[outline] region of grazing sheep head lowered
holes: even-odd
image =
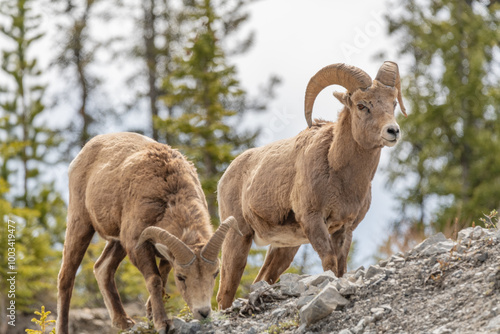
[[[87,143],[71,164],[69,170],[69,203],[66,236],[63,252],[63,258],[58,280],[58,317],[56,326],[58,334],[67,334],[69,330],[69,307],[76,273],[91,240],[96,232],[108,242],[94,266],[94,273],[114,327],[125,329],[133,326],[134,322],[125,312],[114,279],[119,264],[127,256],[143,275],[150,296],[147,302],[147,315],[159,333],[165,334],[169,331],[170,323],[165,310],[163,300],[169,272],[173,269],[177,287],[196,319],[204,319],[211,314],[211,298],[219,268],[218,252],[229,229],[236,226],[234,217],[226,217],[214,234],[205,197],[194,166],[181,153],[167,145],[161,144],[141,135],[132,133],[115,133],[95,137]]]
[[[324,271],[331,270],[339,277],[345,273],[353,231],[363,219],[371,203],[371,183],[378,165],[382,148],[394,146],[401,137],[399,126],[395,120],[394,111],[398,100],[402,111],[406,115],[402,99],[398,66],[392,62],[384,62],[374,80],[361,69],[343,64],[333,64],[322,69],[309,80],[305,96],[305,117],[309,127],[292,138],[282,140],[245,151],[230,164],[218,184],[219,213],[221,218],[234,216],[243,235],[238,235],[230,230],[222,246],[221,277],[217,300],[221,309],[229,307],[233,300],[243,272],[252,241],[261,246],[270,245],[263,265],[254,282],[264,280],[273,284],[289,266],[301,244],[310,243],[320,257]],[[344,93],[333,93],[344,106],[336,122],[312,121],[313,104],[317,96],[324,88],[334,84],[341,85],[348,90]]]
[[[234,217],[229,217],[226,221],[221,224],[217,230],[206,244],[195,245],[190,248],[183,242],[173,235],[161,228],[154,226],[148,227],[142,232],[136,247],[138,250],[145,242],[150,241],[161,255],[171,263],[174,273],[175,283],[178,290],[192,312],[195,319],[203,320],[211,314],[211,300],[216,278],[219,273],[219,263],[218,254],[221,248],[225,236],[230,226],[237,226]]]

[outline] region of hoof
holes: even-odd
[[[124,330],[132,327],[135,325],[135,321],[128,317],[126,317],[126,318],[115,321],[113,321],[113,326],[119,329]]]

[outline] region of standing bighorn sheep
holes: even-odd
[[[108,241],[94,268],[94,273],[114,326],[123,329],[130,327],[135,323],[125,312],[113,278],[117,268],[126,255],[144,276],[150,296],[147,302],[147,313],[160,333],[167,333],[169,326],[162,299],[169,272],[173,267],[175,276],[175,284],[196,318],[200,319],[208,317],[211,311],[211,298],[219,266],[218,253],[229,227],[234,225],[235,219],[228,217],[214,234],[212,228],[205,198],[195,168],[178,151],[138,134],[128,132],[98,136],[88,142],[69,167],[69,183],[70,197],[67,228],[58,286],[58,309],[57,334],[68,334],[68,316],[71,296],[76,273],[95,231]],[[155,256],[162,258],[157,267]]]
[[[394,116],[397,99],[405,116],[400,86],[400,79],[397,64],[386,61],[379,70],[375,80],[358,68],[343,64],[333,64],[322,69],[309,80],[305,96],[305,115],[309,128],[292,138],[278,141],[262,147],[248,150],[234,160],[223,175],[218,186],[218,195],[220,218],[234,216],[239,223],[240,236],[230,230],[222,246],[221,282],[217,297],[220,309],[230,307],[241,278],[253,239],[257,245],[270,245],[263,265],[254,282],[264,280],[272,284],[288,268],[301,244],[310,243],[321,258],[323,269],[333,271],[341,277],[346,270],[348,253],[352,239],[352,232],[364,217],[371,203],[371,183],[379,162],[382,146],[394,146],[400,137],[400,130]],[[313,125],[311,118],[313,105],[316,97],[323,88],[334,84],[342,85],[348,90],[345,94],[334,92],[334,96],[345,106],[337,122],[316,121]]]

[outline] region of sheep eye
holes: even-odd
[[[357,106],[358,110],[363,111],[361,110],[366,110],[367,113],[370,113],[370,111],[365,105],[361,104],[357,104]]]
[[[181,282],[185,282],[185,279],[187,279],[183,276],[177,275],[177,279]]]

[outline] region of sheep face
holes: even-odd
[[[182,266],[173,261],[173,267],[175,276],[175,283],[178,290],[189,307],[196,319],[202,320],[210,316],[211,310],[211,299],[213,292],[216,278],[219,272],[219,259],[212,263],[207,261],[201,257],[198,251],[194,262],[188,266]]]
[[[373,85],[365,90],[356,90],[351,96],[347,93],[342,94],[334,93],[335,97],[345,105],[351,114],[351,123],[352,133],[355,140],[360,146],[366,149],[387,146],[391,147],[395,145],[401,137],[400,133],[400,129],[395,119],[394,112],[396,106],[397,88],[384,85],[376,80],[374,80]]]

